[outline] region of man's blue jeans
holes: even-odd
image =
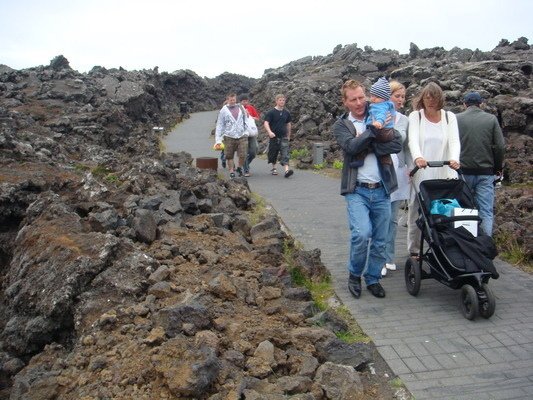
[[[248,153],[245,161],[244,168],[244,172],[249,174],[250,170],[250,164],[256,156],[257,154],[258,147],[258,143],[256,137],[248,137]]]
[[[481,230],[487,235],[492,236],[493,219],[494,193],[494,175],[464,175],[464,178],[474,195],[474,198],[478,208],[479,216],[482,220],[480,226]]]
[[[390,199],[383,187],[372,189],[357,186],[355,193],[344,196],[347,204],[348,219],[350,231],[350,251],[348,268],[351,275],[359,277],[363,275],[367,286],[378,282],[381,278],[381,270],[385,263],[386,245],[391,210]]]

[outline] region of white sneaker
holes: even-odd
[[[383,269],[382,267],[381,276],[384,277],[387,275],[387,269],[384,265]]]
[[[393,271],[397,270],[397,268],[396,264],[392,263],[393,264],[386,263],[385,266],[386,269]]]

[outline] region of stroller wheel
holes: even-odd
[[[419,262],[415,260],[411,257],[409,257],[405,264],[404,272],[406,287],[409,294],[416,296],[419,292],[421,284],[421,268]]]
[[[481,288],[479,292],[479,314],[484,318],[488,319],[494,314],[496,306],[495,296],[490,288],[487,283],[482,283]]]
[[[469,320],[473,320],[477,315],[479,309],[479,305],[478,296],[476,291],[470,284],[466,284],[461,287],[460,304],[462,313],[465,318]]]

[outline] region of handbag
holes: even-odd
[[[258,129],[256,125],[255,121],[249,114],[245,120],[245,130],[247,134],[247,136],[252,137],[254,137],[258,135]]]
[[[446,216],[451,217],[453,209],[461,207],[456,199],[438,199],[431,201],[430,210],[430,214],[437,214]]]
[[[244,129],[244,136],[253,137],[257,136],[258,134],[258,129],[255,123],[255,121],[249,114],[242,105],[239,105],[240,108],[242,113]]]

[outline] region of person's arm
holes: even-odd
[[[361,134],[356,136],[355,128],[352,123],[348,119],[339,118],[335,123],[333,127],[333,134],[342,150],[348,155],[355,155],[369,148],[374,139],[374,135],[371,130],[368,129]]]
[[[224,116],[223,109],[221,109],[218,115],[215,131],[215,144],[219,144],[223,142],[223,138]]]
[[[375,105],[375,111],[373,115],[373,124],[380,129],[384,126],[386,125],[386,120],[390,112],[388,105],[388,102],[382,102],[384,103],[379,103]],[[379,125],[378,127],[374,124],[376,121]]]
[[[420,146],[420,134],[421,116],[419,111],[414,111],[409,114],[408,137],[408,146],[414,163],[417,167],[421,168],[425,168],[427,165],[426,161],[423,156]]]
[[[276,137],[275,133],[271,130],[269,120],[269,116],[268,113],[264,122],[264,127],[266,131],[269,138],[273,138]]]
[[[449,157],[450,167],[455,170],[460,167],[460,163],[459,163],[461,147],[460,146],[460,139],[458,126],[456,117],[454,113],[445,111],[443,112],[448,114],[448,137]],[[446,117],[444,117],[443,122],[446,121]]]
[[[286,136],[289,141],[291,136],[292,123],[290,122],[289,121],[286,125],[287,130],[287,134]]]
[[[250,115],[253,119],[257,121],[260,120],[260,115],[257,109],[252,105],[248,105],[247,107],[247,111],[248,109]]]
[[[389,154],[394,154],[398,153],[402,150],[403,146],[403,141],[400,132],[394,128],[394,135],[393,139],[387,142],[374,142],[372,145],[373,151],[377,157]]]
[[[494,162],[494,173],[501,175],[503,168],[503,163],[505,151],[505,143],[502,131],[500,126],[496,117],[494,117],[493,136],[493,149],[492,147]]]
[[[394,128],[400,133],[402,141],[402,143],[406,141],[407,137],[407,131],[409,122],[408,118],[403,116],[400,116],[398,121],[395,123]]]

